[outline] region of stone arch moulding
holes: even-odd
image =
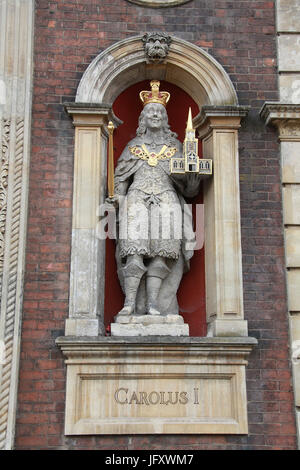
[[[128,2],[136,4],[142,6],[155,8],[162,7],[172,7],[181,5],[189,2],[192,0],[127,0]]]
[[[141,80],[155,78],[171,82],[185,90],[196,102],[201,110],[194,123],[203,142],[204,156],[213,159],[214,177],[204,185],[205,213],[210,215],[205,218],[206,298],[208,330],[210,336],[247,336],[247,324],[243,318],[243,303],[240,222],[238,151],[238,130],[241,118],[247,114],[247,109],[239,106],[235,90],[225,70],[214,58],[200,48],[181,39],[173,37],[169,52],[163,64],[147,64],[141,35],[119,42],[108,48],[93,60],[80,81],[75,103],[66,104],[67,111],[72,115],[75,128],[75,149],[72,250],[70,286],[70,311],[66,326],[66,335],[84,336],[104,334],[103,309],[105,242],[97,239],[95,235],[98,221],[96,208],[105,200],[106,187],[107,123],[110,118],[118,125],[118,120],[112,112],[112,103],[123,90]]]
[[[144,50],[141,36],[136,36],[116,43],[97,56],[91,63],[85,72],[79,84],[76,96],[76,102],[89,103],[112,103],[119,94],[125,89],[138,81],[155,78],[173,83],[180,87],[194,98],[200,109],[203,105],[223,106],[228,105],[237,105],[238,101],[236,93],[231,81],[225,70],[214,58],[201,48],[181,39],[173,37],[165,63],[159,66],[150,65],[146,63]]]
[[[238,152],[238,131],[241,119],[248,111],[239,105],[234,88],[224,69],[209,55],[201,49],[178,38],[174,38],[164,64],[147,64],[141,36],[115,44],[96,57],[84,74],[79,85],[75,103],[66,104],[66,110],[72,116],[75,129],[75,147],[72,241],[70,287],[70,308],[64,336],[56,340],[67,359],[67,381],[65,431],[66,435],[95,434],[228,434],[244,434],[248,433],[245,370],[247,357],[257,340],[247,337],[247,323],[243,317],[243,302],[240,223]],[[96,236],[100,213],[96,211],[106,195],[107,125],[109,120],[119,123],[112,111],[112,103],[123,90],[139,81],[152,78],[163,79],[180,87],[193,97],[201,110],[194,123],[202,140],[204,156],[213,160],[214,174],[204,185],[206,310],[208,326],[208,338],[171,337],[166,336],[136,338],[104,337],[103,310],[105,241]],[[117,390],[128,390],[133,386],[140,390],[176,390],[179,382],[188,395],[191,390],[202,390],[203,402],[200,407],[191,403],[184,409],[172,408],[172,414],[164,407],[153,407],[144,419],[141,409],[121,404],[116,398]]]

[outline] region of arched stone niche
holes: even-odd
[[[134,83],[146,79],[158,79],[167,81],[175,84],[191,95],[200,108],[204,105],[210,105],[221,106],[238,104],[237,95],[230,79],[223,67],[211,56],[204,50],[184,40],[173,37],[165,63],[157,65],[147,64],[141,36],[137,36],[117,43],[107,49],[94,59],[85,72],[79,84],[76,96],[76,103],[112,103],[121,92]]]
[[[234,88],[225,70],[205,51],[181,39],[173,38],[165,63],[159,64],[147,64],[141,36],[132,38],[115,44],[96,57],[85,72],[79,85],[75,103],[66,104],[66,110],[72,116],[75,129],[75,150],[71,273],[70,282],[70,309],[64,337],[56,339],[67,359],[67,384],[65,434],[143,434],[168,433],[247,434],[247,412],[245,370],[248,355],[256,341],[247,337],[247,323],[244,319],[243,310],[238,153],[238,134],[241,118],[247,114],[247,109],[239,106]],[[104,337],[103,312],[105,241],[97,239],[98,207],[106,195],[107,124],[109,120],[120,123],[112,111],[112,103],[124,89],[140,81],[153,78],[163,79],[180,87],[193,97],[201,111],[194,121],[203,144],[203,156],[213,159],[214,175],[204,184],[206,310],[208,326],[208,337],[198,338],[139,337],[134,338]],[[145,415],[142,407],[130,407],[123,396],[120,404],[118,391],[129,390],[133,387],[145,396],[159,390],[177,390],[180,383],[188,406],[165,411],[164,404],[148,408]],[[202,392],[201,407],[198,406],[198,389]]]
[[[109,118],[118,126],[118,119],[112,114],[112,104],[117,96],[125,89],[138,81],[155,78],[173,83],[185,90],[195,100],[202,112],[193,120],[203,141],[204,155],[214,161],[214,178],[205,184],[204,192],[206,251],[207,321],[210,335],[243,336],[247,334],[246,323],[243,319],[243,301],[241,255],[238,160],[238,130],[241,118],[247,113],[246,109],[238,106],[237,95],[229,77],[221,65],[204,50],[179,38],[173,38],[164,64],[147,64],[141,36],[137,36],[117,43],[107,49],[94,59],[84,74],[79,84],[75,102],[66,106],[68,112],[72,115],[76,130],[73,219],[73,235],[70,300],[70,317],[67,322],[66,334],[82,335],[103,333],[103,300],[105,247],[101,240],[95,239],[95,228],[97,224],[97,207],[104,201],[106,188],[106,153],[107,139],[106,126]]]

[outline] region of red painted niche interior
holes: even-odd
[[[189,324],[190,336],[206,336],[205,285],[204,246],[201,250],[196,250],[190,264],[190,270],[184,274],[178,293],[178,298],[180,313],[183,317],[185,322]],[[124,91],[118,96],[113,105],[113,112],[124,122],[114,132],[114,158],[116,166],[119,157],[128,142],[135,137],[139,115],[142,110],[142,104],[139,98],[139,91],[150,89],[150,79],[135,84]],[[123,306],[124,296],[118,280],[115,256],[115,241],[107,238],[106,243],[104,319],[107,332],[114,318]],[[187,93],[177,86],[161,80],[160,90],[168,91],[171,95],[167,108],[171,129],[178,134],[178,139],[183,143],[189,106],[191,108],[193,117],[199,113],[198,105],[194,101]],[[192,204],[194,217],[196,205],[202,203],[203,199],[202,187],[199,195],[191,200],[187,200],[188,204]],[[199,140],[199,156],[202,156],[202,146]]]

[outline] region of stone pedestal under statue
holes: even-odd
[[[189,336],[189,325],[184,323],[183,317],[177,314],[159,315],[148,315],[117,315],[115,318],[115,323],[111,323],[111,335],[114,336],[169,336]]]

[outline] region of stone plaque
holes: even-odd
[[[66,410],[66,424],[65,433],[69,435],[90,434],[185,434],[208,433],[247,433],[246,393],[244,375],[245,359],[251,348],[249,339],[245,339],[243,344],[238,340],[230,340],[229,348],[226,340],[206,338],[197,339],[185,338],[175,342],[169,338],[161,342],[143,338],[143,343],[136,339],[130,343],[110,338],[101,338],[93,342],[82,339],[80,344],[71,337],[57,340],[68,359]]]
[[[214,428],[218,425],[232,431],[237,427],[235,412],[235,406],[236,396],[230,394],[236,389],[236,375],[232,370],[230,373],[213,375],[192,373],[187,375],[175,374],[119,374],[100,374],[96,372],[82,373],[78,371],[77,378],[76,422],[73,430],[79,433],[92,434],[100,432],[104,434],[159,433],[198,433],[199,426],[211,433],[210,423],[214,422]]]

